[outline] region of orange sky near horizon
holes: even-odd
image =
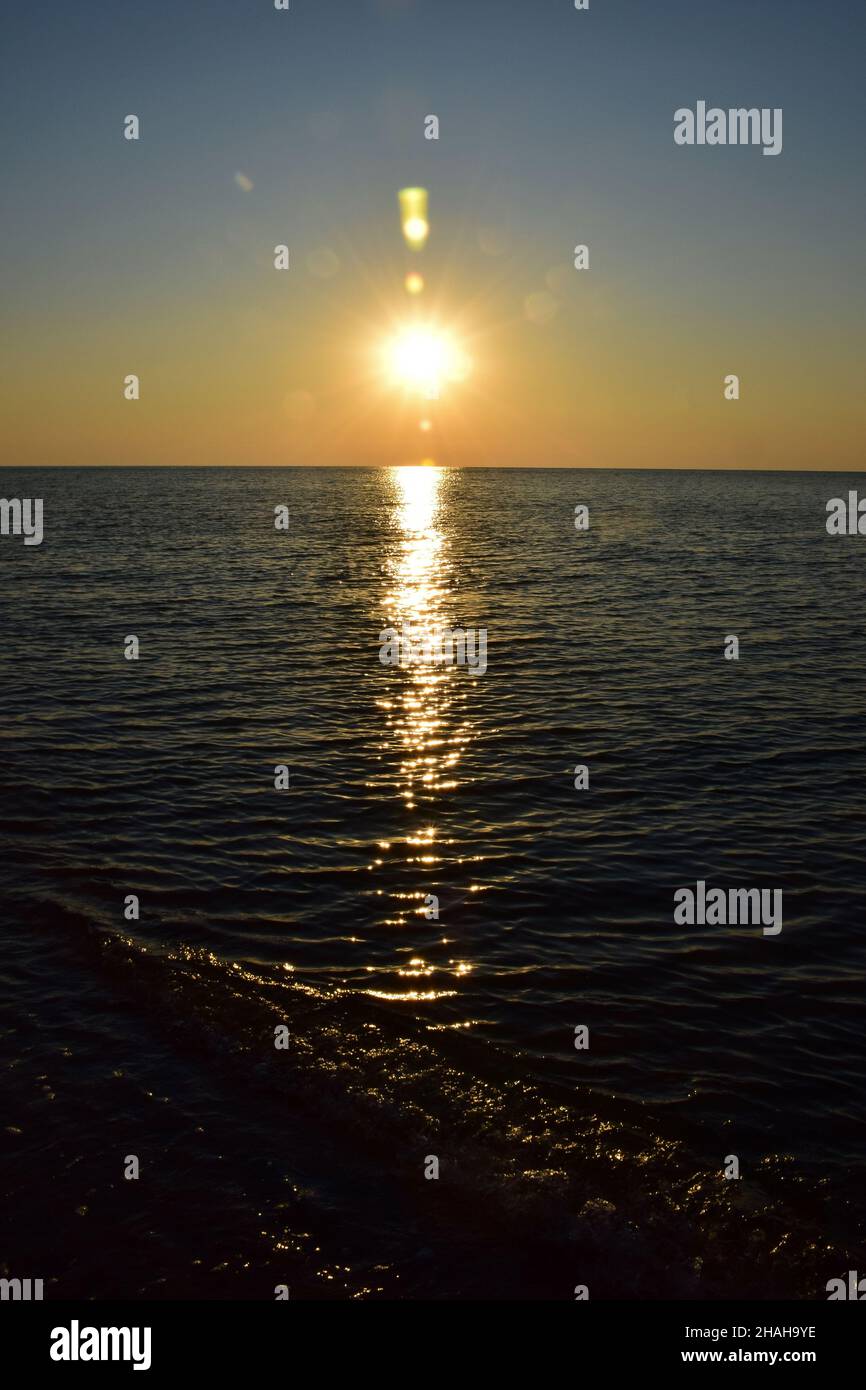
[[[866,411],[859,78],[857,24],[798,2],[785,6],[782,28],[763,6],[744,5],[737,25],[721,10],[670,0],[678,21],[660,25],[657,7],[631,1],[579,15],[571,7],[497,3],[498,27],[478,8],[444,0],[434,25],[426,5],[296,7],[284,14],[212,0],[204,28],[195,7],[135,6],[119,22],[107,0],[60,8],[49,26],[24,7],[11,16],[3,256],[0,261],[6,351],[0,379],[0,462],[7,465],[394,465],[430,458],[445,466],[862,470]],[[757,148],[681,148],[674,142],[674,111],[704,90],[785,110],[785,150],[767,160]],[[449,334],[473,362],[468,379],[446,383],[433,403],[383,378],[382,340],[418,318]],[[398,191],[429,189],[429,238],[412,248],[401,235]],[[141,111],[140,141],[124,138],[124,112]],[[128,374],[140,377],[140,400],[123,398]],[[739,376],[740,400],[725,400],[725,377]],[[423,293],[407,294],[406,273],[423,273]],[[290,247],[290,268],[274,268],[278,244]],[[575,246],[586,244],[590,267],[575,268]],[[425,131],[429,111],[442,118],[435,141]]]
[[[631,297],[602,274],[575,271],[566,261],[529,281],[513,256],[496,263],[487,284],[434,267],[423,294],[411,298],[403,289],[404,259],[396,247],[391,277],[378,265],[372,291],[369,269],[338,257],[340,270],[322,281],[303,264],[279,273],[261,258],[256,295],[202,302],[200,286],[162,301],[133,286],[125,302],[81,303],[75,294],[11,324],[6,338],[16,346],[3,379],[4,463],[15,465],[390,465],[430,458],[446,466],[517,466],[859,469],[866,416],[852,339],[849,355],[838,326],[809,356],[784,322],[753,326],[744,334],[730,318],[705,325],[666,315],[664,303]],[[445,383],[434,402],[389,381],[382,368],[382,345],[401,324],[430,323],[450,333],[471,358],[471,373],[465,381]],[[124,399],[123,378],[132,371],[140,377],[141,399]],[[724,399],[725,376],[739,374],[740,400]]]

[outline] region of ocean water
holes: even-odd
[[[604,1298],[825,1297],[825,1282],[863,1264],[865,803],[863,539],[827,536],[824,506],[859,480],[830,473],[243,468],[4,470],[3,495],[44,498],[45,541],[37,548],[3,537],[0,653],[3,1149],[2,1273],[45,1278],[46,1297],[270,1299],[278,1282],[300,1298],[572,1298],[577,1283]],[[383,666],[378,634],[408,623],[487,629],[487,670]],[[673,892],[703,879],[710,887],[782,889],[784,927],[675,925]],[[741,1181],[722,1180],[728,1155],[739,1157]],[[290,789],[274,790],[275,765],[290,768]],[[276,506],[290,508],[289,533],[274,529]],[[125,1156],[139,1157],[141,1178],[124,1180]],[[590,507],[589,531],[573,527],[578,503]],[[739,636],[739,661],[723,659],[727,635]],[[574,789],[575,765],[590,767],[589,789]],[[123,659],[127,635],[139,637],[140,660]],[[126,895],[140,897],[140,919],[124,918]]]

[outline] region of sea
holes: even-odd
[[[407,467],[4,469],[3,496],[43,498],[43,543],[0,537],[0,970],[3,1095],[0,1275],[44,1279],[47,1299],[573,1300],[579,1288],[601,1299],[826,1299],[826,1281],[866,1267],[864,1179],[866,754],[864,538],[827,535],[826,504],[857,486],[859,474],[683,471]],[[710,888],[782,890],[782,925],[677,923],[675,893]],[[435,629],[485,633],[484,664],[384,663],[386,633]]]

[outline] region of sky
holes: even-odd
[[[4,323],[0,400],[4,465],[389,465],[430,459],[447,466],[516,466],[861,469],[864,432],[864,45],[866,17],[858,0],[592,0],[584,13],[569,0],[293,0],[287,13],[268,0],[9,0],[0,22],[0,104],[4,173],[0,195],[0,286]],[[760,148],[676,146],[673,112],[702,100],[719,107],[783,108],[783,153],[765,158]],[[381,366],[389,340],[414,321],[451,336],[472,368],[430,403],[391,380]],[[401,236],[396,192],[409,184],[429,190],[430,239],[413,254]],[[424,294],[408,297],[402,282],[412,268],[424,274]],[[124,140],[124,117],[140,117],[140,140]],[[123,398],[128,373],[140,377],[140,400]],[[289,270],[274,269],[274,246],[289,246]],[[575,245],[589,246],[589,270],[574,269]],[[725,400],[727,375],[740,377],[740,400]],[[424,139],[427,115],[439,117],[439,140]]]

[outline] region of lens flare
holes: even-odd
[[[402,330],[385,344],[386,367],[393,382],[411,390],[421,391],[429,395],[437,395],[443,382],[463,379],[467,370],[467,360],[448,333],[426,326],[413,326]]]
[[[425,244],[429,233],[429,226],[427,206],[428,196],[426,189],[415,187],[402,189],[398,194],[403,235],[411,250],[421,250]]]
[[[424,288],[424,278],[417,272],[409,272],[406,276],[404,281],[405,287],[408,293],[414,296],[420,294]]]

